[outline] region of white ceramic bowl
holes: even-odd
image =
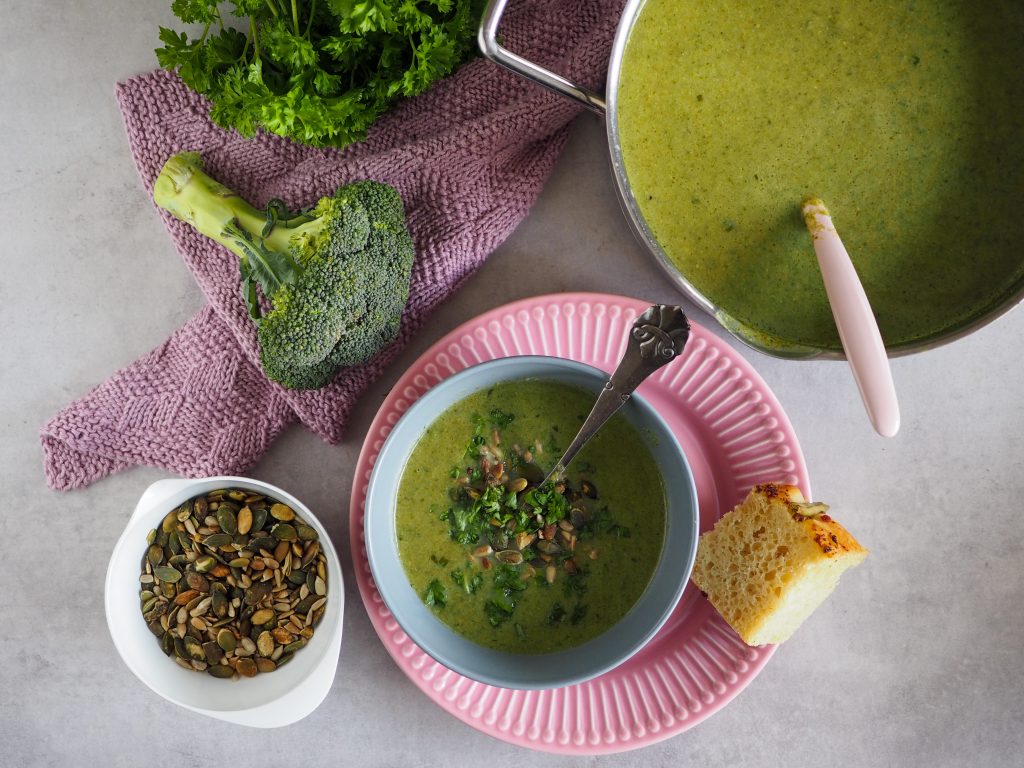
[[[642,397],[635,395],[620,411],[645,440],[664,482],[667,502],[665,541],[651,581],[633,608],[612,628],[576,648],[540,655],[520,655],[483,647],[456,633],[438,618],[409,583],[399,559],[395,521],[397,489],[408,458],[422,434],[446,409],[473,393],[501,382],[526,379],[557,380],[599,394],[608,376],[597,369],[581,363],[553,357],[521,356],[488,361],[464,370],[435,385],[406,412],[388,435],[374,466],[368,486],[365,510],[365,537],[368,559],[376,586],[396,621],[420,648],[443,665],[473,680],[506,688],[531,689],[555,688],[582,682],[614,668],[640,650],[666,622],[681,596],[695,561],[698,530],[696,489],[690,467],[671,429]]]
[[[215,477],[196,480],[161,480],[146,489],[113,551],[108,568],[105,587],[105,607],[109,631],[119,654],[132,672],[155,693],[180,706],[222,720],[255,727],[276,727],[290,724],[310,714],[326,697],[335,676],[341,643],[344,588],[338,557],[325,528],[302,502],[286,492],[267,483],[240,477]],[[308,645],[295,654],[291,662],[274,672],[236,680],[217,679],[207,674],[185,670],[166,657],[142,618],[139,602],[139,574],[148,532],[158,526],[167,512],[196,495],[229,486],[259,492],[289,505],[317,532],[328,570],[328,601],[324,615]]]

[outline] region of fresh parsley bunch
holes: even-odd
[[[198,37],[161,27],[159,37],[164,46],[155,50],[160,66],[176,72],[189,87],[210,99],[212,121],[251,137],[258,127],[315,147],[341,147],[364,138],[373,122],[401,97],[415,96],[449,73],[472,51],[484,0],[188,0],[172,0],[172,11],[184,24],[202,25]]]

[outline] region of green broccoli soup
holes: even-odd
[[[583,423],[595,398],[592,393],[554,381],[523,380],[503,383],[471,395],[446,411],[427,429],[414,448],[399,484],[396,519],[399,554],[409,581],[440,620],[470,640],[497,650],[529,654],[547,653],[577,646],[609,629],[627,613],[647,587],[660,555],[666,526],[666,495],[655,462],[638,431],[620,414],[613,417],[573,460],[566,475],[543,486],[539,485]]]
[[[888,346],[903,344],[943,331],[996,305],[1024,276],[1022,253],[1024,185],[1024,3],[951,1],[824,2],[711,0],[702,3],[648,0],[634,25],[622,62],[617,111],[625,169],[641,212],[669,258],[694,286],[740,323],[786,342],[838,349],[839,341],[800,207],[804,197],[824,199],[860,275]]]

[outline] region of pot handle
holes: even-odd
[[[478,36],[478,44],[484,56],[498,64],[561,95],[576,101],[595,113],[603,116],[607,110],[604,96],[575,83],[508,50],[499,44],[497,37],[499,24],[509,0],[489,0],[482,17],[481,25]]]

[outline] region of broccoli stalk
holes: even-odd
[[[328,382],[340,367],[364,362],[393,340],[398,330],[401,313],[407,301],[414,247],[405,225],[404,208],[396,189],[378,182],[366,181],[345,185],[306,212],[292,213],[280,200],[272,200],[262,212],[205,173],[199,154],[187,152],[170,157],[155,182],[153,196],[156,204],[238,255],[243,299],[258,329],[262,365],[268,377],[291,389],[319,388]],[[257,284],[273,308],[262,314],[256,289]]]

